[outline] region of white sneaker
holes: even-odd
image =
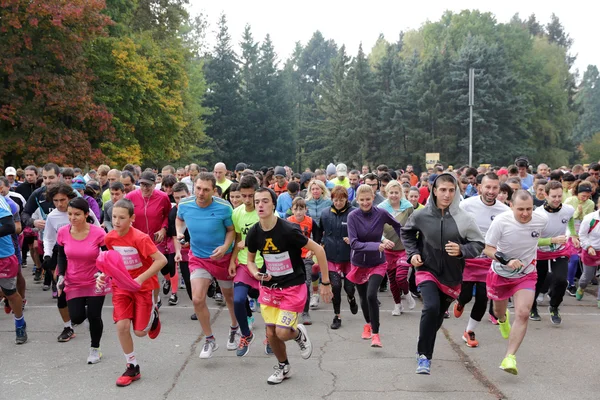
[[[207,340],[203,346],[202,350],[201,350],[199,358],[204,359],[208,359],[212,357],[213,352],[217,350],[218,349],[218,345],[215,340],[209,341]]]
[[[230,330],[227,345],[227,350],[231,351],[236,350],[237,350],[239,343],[239,339],[236,337],[240,335],[239,331],[239,328],[235,330]]]
[[[318,309],[320,300],[319,294],[312,294],[311,297],[309,308],[312,310]]]
[[[541,305],[544,301],[545,297],[544,293],[539,293],[536,300],[537,300],[538,305]]]
[[[89,364],[94,364],[98,363],[101,359],[102,358],[102,354],[99,348],[90,348],[89,357],[88,355],[87,362]]]
[[[392,315],[395,316],[399,316],[401,315],[403,310],[403,306],[401,302],[400,304],[395,304],[394,309],[392,312]]]
[[[299,345],[302,358],[307,359],[311,357],[312,351],[312,344],[307,334],[307,331],[304,325],[300,324],[296,327],[300,334],[295,340],[298,345]]]
[[[290,365],[288,364],[286,365],[277,365],[274,367],[275,371],[268,379],[267,382],[272,385],[279,384],[283,382],[286,379],[290,377]]]
[[[401,297],[403,304],[405,301],[407,305],[410,310],[414,309],[416,305],[416,301],[415,300],[410,293],[408,294],[402,295]]]

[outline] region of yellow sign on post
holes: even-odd
[[[433,166],[440,161],[440,154],[438,153],[426,153],[426,167],[427,169],[435,167]]]

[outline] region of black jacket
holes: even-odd
[[[417,270],[428,272],[435,276],[440,283],[451,287],[461,284],[463,271],[466,258],[474,258],[480,255],[484,247],[484,238],[475,221],[473,216],[459,208],[460,198],[460,193],[457,185],[454,199],[450,207],[443,212],[437,207],[436,198],[432,189],[427,205],[423,209],[412,214],[406,224],[401,229],[401,238],[405,246],[408,263],[416,255],[420,255],[423,263]],[[458,257],[449,256],[444,247],[449,241],[459,243],[462,255]],[[452,175],[447,173],[437,176],[436,183],[443,175],[451,176],[456,181]]]
[[[344,263],[350,261],[350,245],[345,243],[343,240],[344,237],[348,237],[347,220],[349,213],[356,209],[347,202],[345,207],[341,210],[337,210],[333,206],[328,209],[322,211],[321,216],[321,223],[319,228],[322,233],[322,243],[325,249],[327,260],[336,263]]]

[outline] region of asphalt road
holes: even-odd
[[[502,339],[497,327],[490,324],[486,315],[476,332],[480,348],[468,348],[461,339],[471,309],[469,304],[460,321],[453,317],[445,321],[438,337],[430,376],[415,375],[415,355],[421,304],[418,300],[416,309],[396,318],[391,316],[393,304],[390,292],[381,293],[381,338],[384,348],[372,349],[369,341],[360,340],[363,323],[362,314],[351,315],[344,298],[342,305],[343,326],[337,332],[329,328],[333,314],[331,304],[311,312],[314,324],[307,328],[315,350],[309,360],[300,359],[296,343],[287,343],[293,376],[277,387],[265,382],[277,360],[264,354],[262,340],[255,340],[247,357],[239,358],[225,347],[229,323],[228,312],[209,299],[214,332],[220,347],[212,359],[202,360],[198,357],[203,338],[199,323],[189,318],[193,310],[184,290],[180,290],[180,303],[176,306],[163,305],[161,310],[162,332],[156,340],[134,338],[136,353],[143,378],[126,388],[115,387],[115,380],[124,371],[125,363],[112,321],[112,303],[108,297],[104,309],[103,360],[95,365],[86,365],[89,346],[89,334],[85,325],[75,327],[77,337],[67,343],[57,343],[56,338],[63,327],[50,292],[42,292],[40,284],[34,284],[29,269],[25,269],[28,286],[26,317],[29,341],[23,346],[14,345],[14,324],[11,316],[0,313],[0,399],[84,399],[88,398],[173,399],[275,398],[296,399],[392,399],[405,398],[434,399],[525,399],[558,398],[597,399],[600,392],[597,357],[600,313],[593,295],[589,294],[580,302],[568,296],[561,308],[564,324],[555,327],[550,323],[546,302],[540,306],[542,322],[529,322],[529,331],[517,356],[519,376],[507,374],[498,368],[508,344]],[[263,326],[260,314],[255,313],[257,339],[263,336]]]

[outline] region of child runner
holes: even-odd
[[[57,282],[59,297],[64,289],[70,317],[73,324],[82,324],[84,320],[88,318],[91,341],[91,345],[87,363],[92,364],[98,363],[102,356],[100,349],[100,341],[103,332],[102,309],[105,297],[104,291],[98,293],[95,289],[96,280],[94,275],[97,271],[96,262],[106,234],[102,228],[93,225],[88,202],[82,198],[75,198],[69,202],[67,213],[69,221],[69,225],[61,227],[58,231],[56,242],[58,247],[58,277]]]
[[[143,337],[147,335],[152,339],[156,338],[160,332],[161,327],[158,310],[154,302],[153,291],[159,287],[156,274],[166,265],[167,261],[165,257],[157,248],[150,236],[131,226],[135,219],[133,203],[127,199],[120,199],[113,207],[113,230],[105,236],[106,247],[110,250],[114,250],[121,254],[124,263],[131,277],[141,285],[141,290],[136,293],[119,288],[113,281],[113,318],[117,326],[117,334],[126,359],[126,370],[116,381],[117,386],[124,387],[141,378],[140,369],[136,359],[131,331],[132,325],[134,334],[139,337]],[[97,286],[103,287],[105,282],[103,273],[97,277]]]
[[[178,206],[183,199],[189,196],[188,186],[183,182],[178,182],[173,185],[172,193],[175,203],[169,214],[168,230],[167,235],[172,238],[174,246],[175,252],[173,261],[178,265],[182,276],[189,299],[192,300],[192,295],[190,279],[189,264],[190,237],[187,228],[184,233],[184,237],[181,241],[177,239],[176,222]],[[171,296],[169,300],[169,305],[174,299],[175,305],[178,301],[177,294],[173,293],[175,297]],[[195,312],[191,317],[192,320],[198,320]]]
[[[322,276],[321,294],[324,302],[330,302],[332,295],[325,252],[320,245],[303,235],[297,226],[277,217],[275,211],[277,196],[273,190],[261,187],[256,191],[254,201],[260,221],[249,230],[247,238],[248,252],[248,269],[255,278],[261,281],[260,294],[261,312],[267,328],[267,335],[278,362],[274,373],[266,380],[270,384],[278,384],[290,377],[290,369],[285,342],[293,339],[299,345],[302,357],[307,360],[312,354],[312,346],[305,327],[298,323],[298,314],[302,312],[306,301],[305,272],[300,250],[305,247],[316,255]],[[259,250],[266,264],[259,271],[255,262],[256,254]]]

